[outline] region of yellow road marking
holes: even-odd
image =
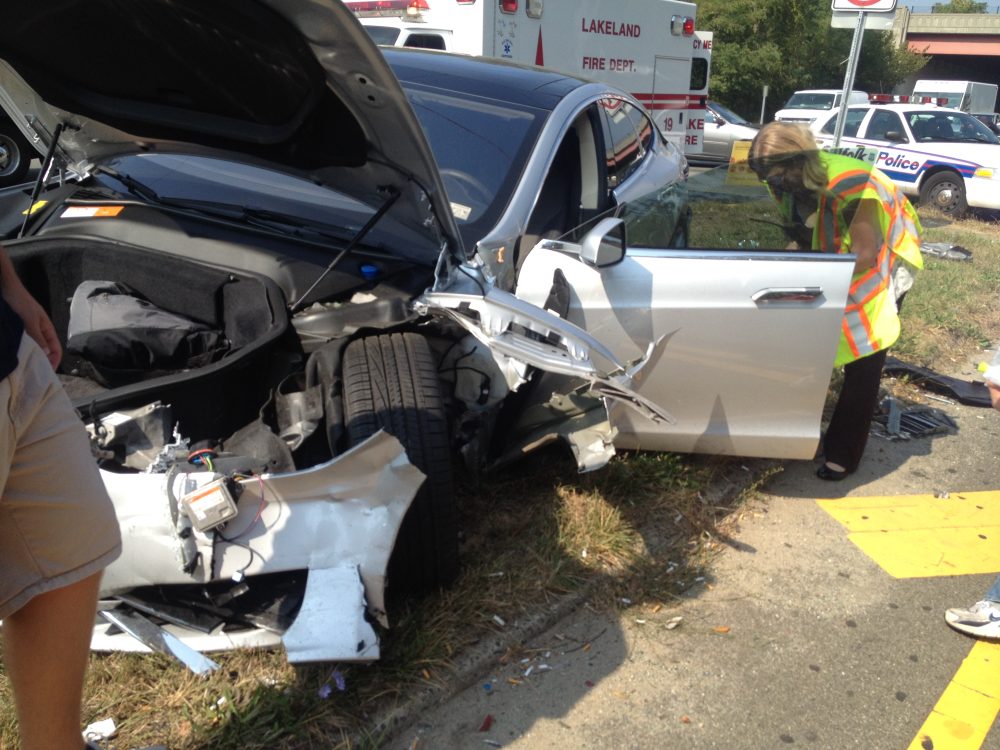
[[[817,501],[820,506],[847,529],[849,539],[894,578],[911,578],[1000,572],[1000,491],[953,493],[947,498],[937,498],[931,495],[888,497],[850,498]]]
[[[819,505],[847,529],[849,539],[892,577],[911,578],[1000,572],[1000,491],[951,494],[947,499],[924,495],[817,500]],[[979,750],[1000,711],[1000,644],[980,641],[973,646],[907,750]]]
[[[1000,710],[1000,643],[976,642],[943,694],[909,746],[909,750],[977,750],[982,744]]]

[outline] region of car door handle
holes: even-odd
[[[823,289],[819,287],[791,287],[789,288],[769,288],[761,290],[752,295],[752,299],[755,303],[762,304],[777,302],[810,302],[814,301],[823,295]]]

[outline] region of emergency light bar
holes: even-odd
[[[518,7],[518,0],[500,0],[500,11],[506,13],[511,14],[516,12]]]
[[[695,26],[694,18],[678,16],[671,16],[671,31],[672,35],[678,36],[682,35],[687,36],[691,36],[694,34]]]
[[[423,11],[431,10],[426,0],[367,0],[359,2],[347,1],[348,8],[358,16],[418,16]]]

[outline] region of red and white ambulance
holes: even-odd
[[[648,109],[666,137],[688,154],[701,153],[713,34],[695,30],[696,4],[677,0],[630,0],[624,3],[607,0],[579,0],[570,4],[536,0],[344,0],[379,45],[412,46],[500,58],[540,66],[614,85],[631,93]]]

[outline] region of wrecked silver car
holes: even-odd
[[[44,157],[37,184],[0,195],[0,231],[19,274],[66,338],[60,377],[85,425],[126,537],[123,555],[106,571],[95,648],[158,649],[178,655],[198,670],[212,667],[198,652],[247,645],[284,645],[292,662],[378,658],[377,619],[385,623],[385,588],[419,590],[447,583],[458,570],[458,539],[452,485],[456,461],[476,471],[498,465],[551,440],[566,440],[581,470],[599,469],[619,447],[804,458],[814,452],[853,259],[734,247],[691,250],[686,165],[631,95],[555,73],[468,58],[400,50],[381,54],[349,11],[333,0],[98,0],[60,5],[57,12],[16,0],[0,33],[0,103]],[[81,39],[114,38],[113,47],[77,45]]]

